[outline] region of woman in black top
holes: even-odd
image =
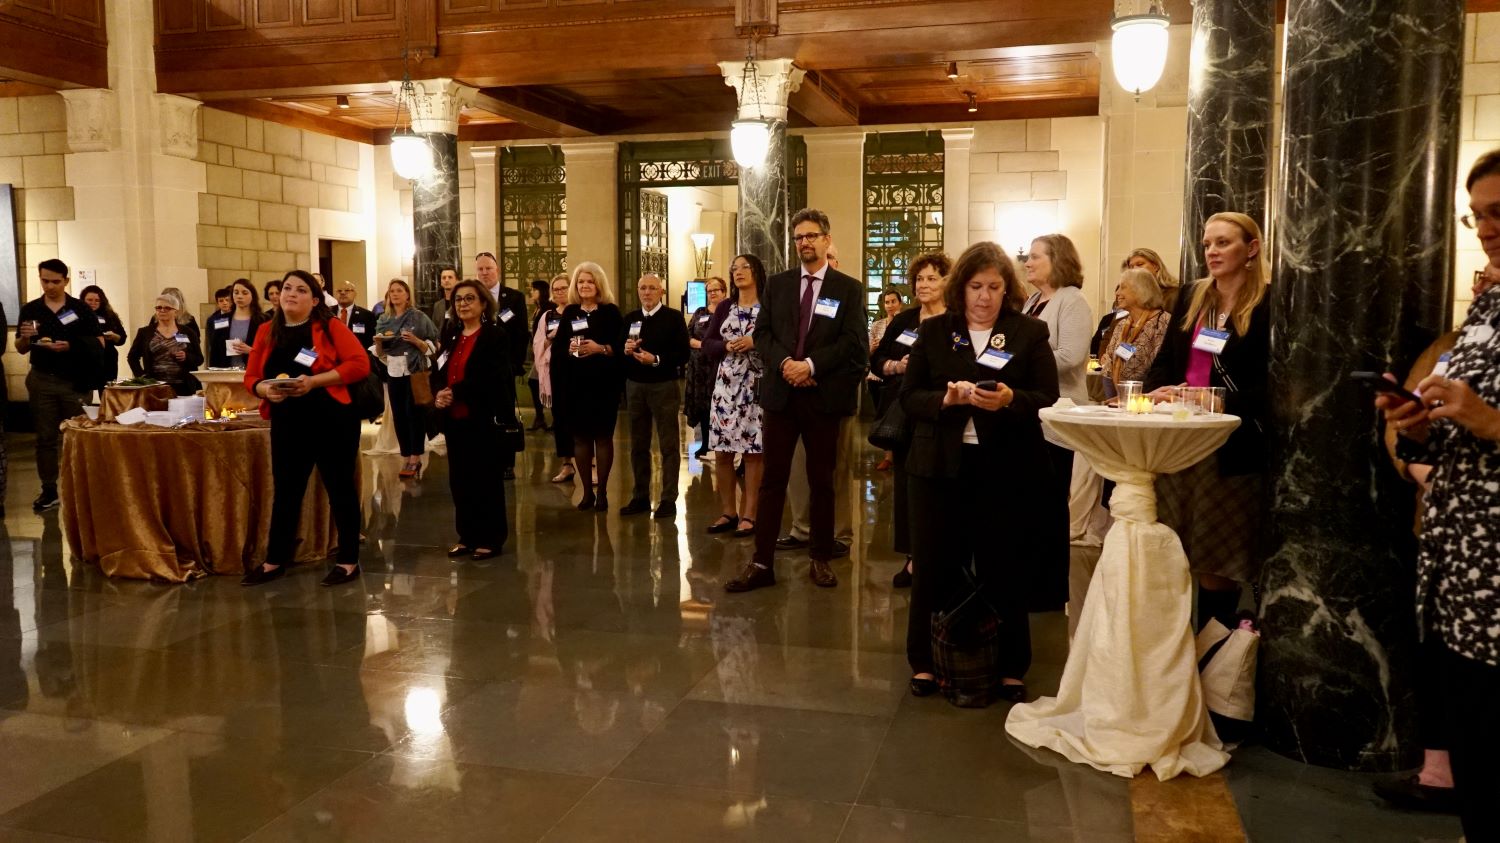
[[[279,305],[279,298],[282,282],[275,280],[267,281],[263,288],[264,297],[267,303],[267,307],[264,313],[265,318],[268,320],[273,317]]]
[[[441,351],[432,384],[435,406],[442,415],[441,426],[447,440],[450,488],[454,506],[458,542],[447,551],[451,558],[470,555],[476,560],[486,560],[500,555],[508,534],[504,483],[496,482],[503,472],[502,449],[508,446],[501,437],[501,425],[516,425],[514,383],[508,359],[508,339],[495,318],[496,304],[482,284],[467,279],[454,285],[451,297],[452,319],[445,321],[440,344]]]
[[[605,271],[595,262],[582,262],[573,271],[568,298],[552,347],[551,366],[555,418],[561,418],[573,436],[575,465],[585,489],[578,510],[608,511],[607,486],[613,459],[613,437],[625,382],[620,357],[625,328],[620,310],[615,306]],[[588,479],[597,461],[597,492]]]
[[[548,430],[539,382],[536,372],[533,345],[528,343],[526,355],[526,365],[527,383],[533,406],[534,416],[530,431]],[[527,304],[533,309],[526,337],[534,338],[538,323],[550,309],[550,283],[541,279],[534,279],[531,284],[531,293]]]
[[[94,313],[101,332],[100,340],[103,347],[101,358],[102,375],[105,382],[116,380],[118,376],[118,366],[119,348],[125,343],[125,331],[121,319],[113,309],[104,291],[96,285],[90,285],[83,288],[80,298]]]
[[[691,350],[686,371],[683,408],[689,426],[700,428],[700,446],[694,455],[701,460],[709,451],[710,404],[713,391],[717,364],[702,348],[713,316],[728,293],[726,281],[716,276],[705,280],[707,305],[694,311],[688,322],[689,343]]]
[[[178,308],[175,298],[165,293],[156,299],[154,323],[138,329],[127,355],[127,362],[135,376],[148,375],[172,386],[178,396],[191,395],[200,388],[199,382],[191,373],[204,363],[201,350],[177,318]]]
[[[1158,520],[1174,529],[1199,580],[1199,628],[1215,616],[1232,630],[1243,583],[1257,581],[1262,558],[1258,544],[1266,516],[1269,417],[1268,388],[1271,319],[1268,289],[1269,272],[1257,223],[1246,215],[1226,211],[1208,218],[1202,240],[1209,276],[1183,288],[1167,332],[1144,383],[1157,400],[1164,400],[1171,385],[1226,388],[1224,412],[1241,417],[1241,423],[1217,452],[1187,470],[1156,478]]]
[[[920,256],[909,266],[915,301],[918,306],[904,310],[889,318],[879,343],[871,355],[870,370],[881,379],[879,412],[885,412],[889,404],[898,400],[901,382],[909,364],[910,351],[917,337],[917,328],[922,322],[946,312],[943,280],[952,268],[951,261],[946,254],[937,253]],[[906,563],[893,578],[893,586],[897,588],[910,587],[912,580],[911,574],[910,519],[908,500],[908,481],[904,465],[908,448],[904,446],[893,450],[891,459],[894,470],[893,551],[906,555]]]
[[[228,314],[216,314],[210,317],[206,353],[210,366],[218,368],[243,368],[247,363],[259,326],[266,318],[262,310],[257,292],[247,278],[235,280],[231,286],[232,308]]]
[[[1028,604],[1043,592],[1047,603],[1066,595],[1067,545],[1050,546],[1049,534],[1034,527],[1067,506],[1066,497],[1048,481],[1052,470],[1038,414],[1059,398],[1057,367],[1045,324],[1019,312],[1026,298],[1010,257],[994,243],[982,242],[969,247],[955,263],[944,292],[946,312],[920,323],[901,383],[900,399],[914,429],[905,467],[910,483],[913,579],[907,643],[912,693],[922,697],[938,689],[932,654],[931,613],[948,609],[966,592],[965,568],[999,614],[1001,697],[1015,702],[1026,698],[1023,679],[1031,661]],[[993,380],[994,390],[978,386]]]

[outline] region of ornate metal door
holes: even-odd
[[[908,268],[916,257],[943,249],[943,218],[944,144],[938,131],[869,135],[865,145],[864,190],[864,277],[867,290],[867,308],[873,316],[878,310],[881,291],[888,286],[903,290],[906,298],[910,299]]]
[[[548,280],[567,269],[566,200],[564,156],[558,147],[514,147],[500,150],[498,163],[500,247],[502,283],[525,290],[532,279]]]

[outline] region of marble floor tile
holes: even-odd
[[[910,674],[903,655],[769,645],[760,645],[749,628],[735,622],[714,638],[719,664],[691,692],[690,699],[759,706],[771,706],[877,716],[892,716],[906,691]]]
[[[100,768],[170,735],[166,730],[106,723],[75,717],[58,717],[26,713],[2,712],[0,718],[0,827],[5,827],[4,813],[62,787]]]
[[[605,780],[587,795],[542,839],[548,843],[614,843],[626,840],[650,840],[656,843],[695,843],[699,841],[766,841],[770,843],[796,843],[835,840],[850,810],[849,806],[781,797],[727,793],[706,789],[675,787],[647,783]]]
[[[1048,843],[1086,839],[1090,843],[1131,843],[1133,839],[1128,829],[1118,835],[1091,833],[1085,837],[1075,836],[1071,829],[1057,826],[1033,825],[1017,822],[859,806],[855,805],[838,840],[842,843],[926,843],[931,840],[946,843],[993,843],[1001,841]]]

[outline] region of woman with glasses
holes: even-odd
[[[127,354],[127,362],[135,376],[150,376],[171,386],[178,396],[192,395],[200,388],[199,381],[190,373],[203,364],[203,358],[199,344],[190,337],[177,318],[181,308],[179,299],[165,292],[157,298],[154,308],[155,317],[152,323],[139,329]]]
[[[710,439],[715,458],[715,482],[724,514],[706,530],[714,534],[732,531],[740,539],[754,534],[763,465],[762,413],[757,399],[764,365],[754,345],[753,334],[761,309],[760,303],[767,279],[763,265],[755,255],[744,254],[735,257],[730,268],[735,290],[729,299],[716,303],[714,313],[703,334],[702,355],[712,362],[713,374],[710,416]],[[740,502],[736,507],[737,482],[735,456],[740,454],[744,464],[744,491]]]
[[[686,372],[683,411],[690,427],[697,427],[700,432],[700,445],[694,456],[701,459],[709,453],[710,404],[714,389],[716,364],[704,350],[704,340],[710,330],[710,323],[720,304],[726,297],[727,285],[724,279],[714,276],[705,281],[707,305],[699,308],[690,316],[688,325],[690,354]]]
[[[893,287],[886,287],[880,298],[882,316],[873,322],[870,329],[869,349],[872,356],[880,345],[891,322],[902,312],[905,305],[901,292]],[[887,382],[873,364],[866,380],[873,407],[884,408]],[[884,451],[880,462],[875,467],[877,471],[889,471],[895,466],[895,454],[890,451]],[[890,390],[892,396],[899,387],[897,380]]]
[[[576,471],[585,488],[577,508],[581,511],[607,512],[607,487],[614,456],[613,438],[624,387],[624,376],[620,358],[625,331],[622,314],[615,304],[606,273],[596,262],[581,262],[573,271],[566,306],[553,342],[551,362],[556,416],[561,417],[573,436]],[[597,469],[597,483],[589,483],[593,470]]]
[[[422,408],[415,403],[410,383],[412,375],[429,370],[428,359],[439,333],[427,315],[414,306],[410,288],[403,279],[391,279],[384,301],[385,306],[376,324],[373,352],[385,365],[386,373],[385,379],[400,449],[405,462],[398,475],[403,478],[415,478],[421,467],[421,458],[425,450],[425,430],[422,419]]]
[[[561,469],[550,481],[554,483],[570,483],[576,474],[572,461],[574,449],[572,435],[568,432],[556,406],[552,384],[552,342],[559,329],[563,310],[567,304],[570,279],[566,273],[559,273],[550,281],[550,301],[540,302],[532,338],[535,384],[543,404],[553,410],[552,427],[556,455],[561,459]]]

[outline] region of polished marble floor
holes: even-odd
[[[28,508],[37,489],[29,437],[11,436],[10,485],[0,547],[0,841],[642,840],[911,841],[1456,841],[1452,819],[1390,811],[1369,794],[1369,777],[1308,768],[1251,746],[1224,773],[1198,782],[1117,779],[1011,743],[1002,731],[1006,705],[975,712],[907,695],[903,643],[907,597],[889,585],[898,561],[889,549],[890,475],[871,470],[877,455],[852,445],[838,494],[854,525],[854,554],[836,565],[840,587],[820,590],[807,582],[805,556],[784,553],[778,587],[731,597],[719,588],[748,558],[750,541],[704,535],[718,510],[706,464],[685,460],[681,512],[671,521],[577,513],[536,435],[506,493],[513,540],[495,562],[454,564],[442,552],[452,538],[444,457],[434,456],[420,481],[400,481],[396,456],[365,456],[365,575],[355,586],[320,590],[312,566],[257,590],[223,577],[177,586],[110,580],[68,558],[55,511],[37,517]],[[1036,665],[1028,679],[1036,693],[1054,689],[1065,657],[1066,618],[1035,615]],[[627,500],[628,457],[621,456],[611,483],[611,500]]]

